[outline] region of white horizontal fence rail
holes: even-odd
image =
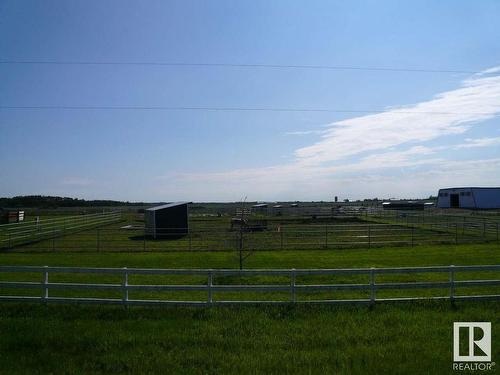
[[[115,212],[107,212],[50,219],[42,219],[38,221],[29,221],[0,225],[0,248],[5,247],[11,247],[33,242],[59,237],[89,229],[113,223],[118,222],[122,219],[121,212],[113,211]]]
[[[476,278],[478,273],[485,272],[489,275],[500,272],[500,265],[451,266],[385,268],[323,269],[249,269],[245,270],[225,269],[156,269],[134,268],[101,268],[18,266],[0,266],[0,301],[19,302],[111,304],[132,305],[179,305],[202,306],[233,304],[335,304],[339,303],[358,304],[373,304],[377,302],[390,302],[441,299],[454,301],[459,300],[500,300],[500,279],[497,273],[495,278],[481,279]],[[130,298],[130,292],[201,292],[204,298],[193,300],[180,300],[168,298]],[[407,290],[411,291],[416,289],[443,289],[447,292],[437,296],[414,296],[379,298],[376,293],[383,290]],[[156,278],[160,281],[164,276],[191,277],[198,280],[199,284],[146,284],[129,282],[132,276],[147,276],[150,280]],[[399,274],[407,277],[416,274],[430,275],[438,273],[448,276],[446,281],[390,282],[378,280],[385,275]],[[343,277],[347,275],[361,276],[367,279],[362,283],[324,283],[318,284],[298,283],[296,278],[306,281],[308,277],[329,276]],[[90,274],[116,278],[114,282],[103,283],[87,282],[54,282],[50,280],[60,274],[73,274],[78,281]],[[331,293],[337,291],[362,291],[368,293],[364,298],[332,299]],[[113,297],[105,295],[98,298],[71,295],[75,290],[116,293]],[[283,282],[271,284],[242,284],[241,281],[262,278],[279,277]],[[271,293],[272,298],[267,300],[239,298],[241,293],[262,293]],[[297,294],[306,292],[325,292],[329,295],[316,299],[302,299]],[[214,293],[230,292],[237,298],[229,300],[215,298]],[[19,281],[20,274],[38,275],[38,281]],[[474,278],[465,280],[457,280],[457,274],[474,271]],[[18,293],[4,294],[7,289],[11,291],[19,289],[33,291],[30,295]],[[480,287],[492,287],[493,293],[481,293],[473,290]],[[471,293],[457,295],[456,288],[470,288]],[[236,278],[240,284],[222,284],[229,277]],[[54,291],[70,293],[66,296],[53,296]],[[285,292],[286,298],[277,299],[274,295]],[[7,281],[7,275],[15,275],[14,281]]]

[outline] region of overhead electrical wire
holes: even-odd
[[[289,108],[267,107],[220,107],[198,106],[102,106],[58,105],[33,105],[29,106],[0,106],[0,110],[90,110],[103,111],[135,110],[144,111],[209,111],[232,112],[308,112],[341,113],[368,114],[373,114],[384,113],[389,111],[393,114],[418,114],[441,115],[492,115],[491,113],[479,112],[458,112],[436,111],[414,111],[395,108],[391,108],[383,110],[368,110],[346,109],[305,108]]]
[[[415,111],[400,109],[375,110],[308,108],[286,108],[264,107],[219,107],[197,106],[111,106],[59,105],[32,105],[28,106],[0,106],[0,110],[96,110],[100,111],[105,110],[113,111],[122,110],[161,111],[209,111],[232,112],[313,112],[336,113],[369,114],[385,113],[389,110],[393,113],[404,114],[460,115],[490,115],[490,113],[470,112]],[[476,74],[481,72],[476,71],[445,69],[425,69],[377,67],[344,66],[322,65],[306,65],[254,64],[212,63],[153,62],[109,61],[71,61],[49,60],[45,61],[35,60],[0,60],[0,65],[49,65],[104,66],[108,65],[113,66],[119,65],[130,66],[198,67],[210,67],[249,68],[294,69],[337,70],[396,72],[435,73]]]
[[[290,69],[304,69],[319,70],[358,71],[400,72],[421,73],[441,73],[464,74],[478,74],[482,72],[478,71],[449,69],[402,68],[394,67],[373,67],[334,65],[311,65],[289,64],[249,64],[227,63],[201,63],[179,62],[149,62],[117,61],[76,61],[54,60],[0,60],[0,64],[5,65],[50,65],[103,66],[147,66],[170,67],[202,67],[225,68],[245,68]]]

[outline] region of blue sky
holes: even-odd
[[[177,106],[351,109],[384,111],[376,114],[323,112],[179,111],[0,109],[0,196],[47,194],[86,198],[152,201],[236,201],[247,195],[249,200],[330,200],[336,195],[342,198],[426,197],[445,186],[468,185],[500,186],[500,72],[494,70],[500,66],[500,1],[493,1],[284,1],[5,1],[0,2],[0,61],[42,61],[159,62],[346,66],[457,70],[482,73],[429,73],[355,70],[289,69],[189,66],[0,64],[0,106]]]

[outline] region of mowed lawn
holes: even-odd
[[[289,251],[255,251],[246,259],[244,264],[245,268],[337,268],[360,267],[393,267],[416,266],[455,265],[500,264],[500,244],[492,242],[484,244],[440,245],[424,245],[412,247],[389,247],[381,248],[314,250],[301,251],[297,250]],[[60,266],[102,267],[138,267],[161,268],[239,268],[238,252],[155,252],[151,253],[138,251],[136,252],[54,252],[40,253],[10,252],[0,253],[0,265],[37,265]]]
[[[109,374],[113,373],[202,374],[437,374],[452,373],[452,329],[454,321],[491,321],[493,328],[493,360],[499,359],[500,315],[500,302],[460,303],[453,308],[447,302],[391,305],[378,305],[374,308],[358,307],[301,306],[297,307],[222,307],[206,309],[184,308],[130,308],[86,306],[34,306],[0,305],[0,373],[5,374]]]
[[[452,329],[454,321],[491,321],[493,329],[493,361],[500,359],[500,302],[462,302],[452,305],[448,302],[422,302],[397,304],[377,304],[373,308],[357,306],[267,306],[192,308],[143,308],[137,307],[36,305],[0,304],[0,374],[66,373],[87,374],[130,373],[233,374],[292,373],[296,374],[355,373],[439,374],[452,372]],[[245,268],[324,268],[494,264],[500,264],[500,247],[497,243],[453,246],[422,246],[399,248],[353,249],[321,251],[297,251],[255,252],[245,262]],[[0,265],[30,265],[110,267],[199,268],[238,268],[237,253],[6,253],[0,254]]]

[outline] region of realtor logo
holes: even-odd
[[[491,322],[454,322],[453,333],[453,354],[454,362],[491,362]]]

